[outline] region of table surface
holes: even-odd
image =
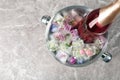
[[[120,16],[118,15],[111,26],[108,32],[109,32],[108,46],[106,50],[106,51],[110,52],[113,56],[113,58],[111,62],[107,63],[103,62],[101,58],[100,58],[95,62],[85,67],[76,67],[78,68],[73,67],[69,67],[61,64],[52,57],[46,46],[45,37],[45,33],[46,25],[42,24],[40,20],[43,15],[48,15],[52,16],[59,10],[67,6],[76,5],[82,5],[87,6],[93,9],[94,9],[107,5],[111,0],[0,0],[0,80],[120,80],[120,60],[119,55],[120,49],[120,29],[119,24],[120,26]]]

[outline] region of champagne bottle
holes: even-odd
[[[89,31],[98,35],[104,34],[110,26],[113,21],[119,13],[120,11],[120,0],[115,0],[115,1],[108,5],[104,7],[97,9],[94,10],[89,13],[86,19],[86,27]]]
[[[85,25],[78,24],[78,30],[79,36],[83,39],[85,43],[93,43],[97,36],[102,35],[107,31],[110,26],[117,15],[119,14],[120,10],[120,0],[115,0],[115,1],[108,5],[104,7],[96,9],[92,11],[86,16]]]

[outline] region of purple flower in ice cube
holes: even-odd
[[[72,27],[72,26],[66,23],[65,25],[64,23],[64,29],[68,31],[70,31]]]
[[[71,64],[75,64],[77,60],[75,59],[77,58],[71,57],[70,56],[69,63]]]

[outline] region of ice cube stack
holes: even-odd
[[[53,20],[51,25],[50,30],[49,36],[50,38],[47,43],[48,44],[48,48],[59,61],[64,64],[74,65],[78,65],[83,64],[90,60],[95,56],[99,54],[101,50],[104,45],[106,40],[105,40],[104,36],[101,36],[95,39],[94,43],[84,43],[84,42],[80,37],[78,34],[78,30],[76,29],[74,25],[76,24],[74,17],[70,16],[69,14],[63,17],[59,14],[55,16]],[[83,20],[81,16],[78,16],[81,21],[81,26],[82,24]]]

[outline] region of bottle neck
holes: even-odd
[[[112,22],[117,15],[119,14],[120,10],[120,0],[118,0],[114,2],[109,5],[102,8],[100,8],[99,16],[98,19],[98,23],[102,25],[103,26],[107,25],[108,24],[112,23]]]

